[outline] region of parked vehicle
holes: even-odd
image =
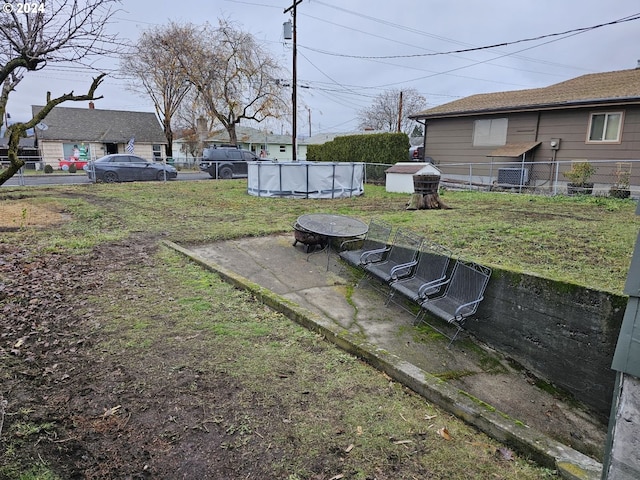
[[[422,146],[411,146],[409,150],[409,160],[419,162],[423,161],[424,155],[424,147]]]
[[[139,156],[127,154],[110,154],[88,163],[84,169],[91,181],[110,183],[125,181],[133,181],[156,180],[160,181],[177,178],[177,171],[174,166],[162,163],[149,161]]]
[[[254,153],[250,151],[235,147],[223,146],[225,147],[215,146],[213,147],[205,148],[203,152],[203,160],[200,164],[200,170],[207,172],[213,178],[230,179],[236,177],[246,177],[248,172],[247,162],[265,160]]]

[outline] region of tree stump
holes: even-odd
[[[414,175],[413,178],[414,188],[414,192],[407,206],[406,210],[433,209],[446,209],[450,208],[439,198],[438,190],[440,179],[440,175]]]
[[[438,192],[425,194],[416,193],[412,194],[411,198],[406,208],[408,210],[433,209],[449,209],[450,207],[443,202],[440,198]]]

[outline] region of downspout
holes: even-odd
[[[534,141],[538,141],[539,128],[541,112],[539,110],[537,113],[537,117],[535,129],[535,134]]]
[[[425,120],[424,119],[422,123],[419,119],[416,119],[416,122],[424,126],[423,133],[423,157],[424,157],[428,156],[426,154],[427,134],[427,121]],[[424,158],[422,159],[424,162]]]
[[[527,152],[524,152],[522,155],[521,165],[520,174],[520,178],[519,193],[522,193],[522,190],[524,182],[525,163]]]
[[[540,110],[538,110],[537,113],[534,141],[537,142],[538,140],[539,133],[539,129],[541,114]],[[534,148],[532,152],[531,165],[528,179],[530,183],[532,181],[530,180],[534,177],[533,173],[534,167],[533,163],[535,159],[535,154],[536,148]],[[523,169],[524,167],[524,158],[523,160]],[[524,170],[522,170],[522,173],[524,173]],[[534,188],[535,186],[535,180],[534,182]]]

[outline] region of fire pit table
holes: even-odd
[[[368,225],[354,218],[345,215],[333,214],[313,213],[315,214],[306,214],[299,217],[295,223],[302,229],[326,240],[323,250],[327,250],[327,271],[329,268],[331,241],[333,239],[342,239],[358,237],[366,234],[368,230]]]

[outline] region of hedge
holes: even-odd
[[[337,137],[333,140],[320,145],[309,145],[307,149],[307,160],[314,161],[378,163],[385,164],[394,164],[401,161],[407,161],[410,144],[408,136],[403,133],[380,133],[376,134],[348,135]]]

